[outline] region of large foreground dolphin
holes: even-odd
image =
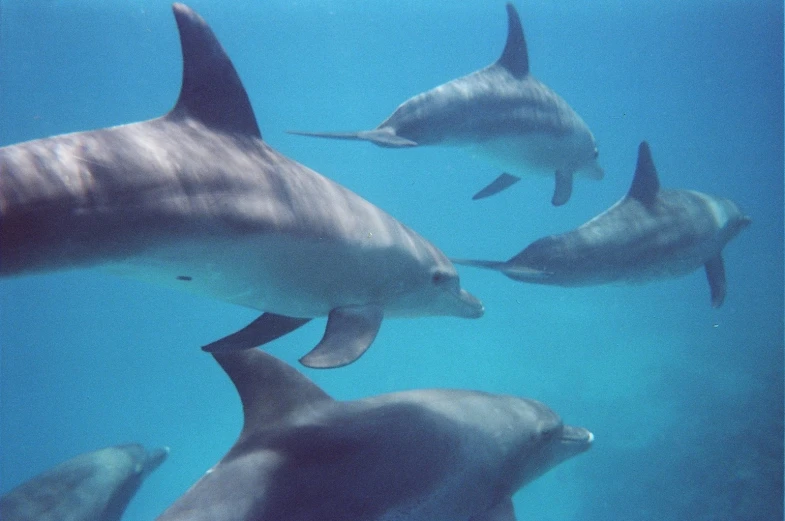
[[[329,316],[323,340],[301,361],[311,367],[335,367],[355,361],[373,341],[384,316],[443,315],[476,318],[484,312],[480,302],[461,288],[456,270],[442,252],[412,230],[352,192],[276,152],[263,141],[245,89],[227,55],[206,23],[185,5],[175,4],[173,9],[180,33],[183,57],[183,81],[179,99],[171,112],[160,118],[140,123],[38,140],[0,148],[0,275],[6,276],[83,266],[107,266],[132,276],[182,288],[267,312],[248,327],[206,348],[215,350],[257,346],[292,331],[313,317]]]
[[[453,259],[456,263],[498,270],[517,281],[566,286],[574,286],[620,282],[642,282],[654,278],[684,275],[704,265],[710,287],[712,305],[719,308],[727,293],[722,248],[752,221],[732,201],[691,190],[661,190],[658,177],[648,144],[643,141],[639,147],[637,165],[632,184],[627,195],[607,210],[573,231],[540,239],[506,262]]]
[[[238,440],[221,461],[159,517],[157,521],[379,521],[383,520],[434,521],[515,521],[511,496],[521,487],[563,461],[589,449],[594,436],[584,428],[565,426],[556,414],[541,402],[508,396],[460,390],[414,390],[347,402],[335,401],[303,375],[281,361],[257,349],[214,355],[236,387],[243,405],[244,425]]]
[[[533,173],[555,174],[556,184],[552,200],[553,205],[562,205],[570,199],[574,174],[584,174],[594,179],[602,179],[603,173],[597,162],[598,153],[592,133],[584,122],[561,97],[530,74],[527,47],[518,13],[512,4],[507,4],[508,22],[507,42],[500,58],[490,66],[417,95],[404,102],[374,130],[347,133],[315,132],[291,132],[299,135],[369,141],[383,147],[408,147],[426,145],[454,145],[468,147],[488,156],[498,164],[516,174]],[[519,180],[518,176],[505,173],[475,195],[474,199],[484,198],[504,190]]]
[[[163,448],[148,452],[139,444],[130,444],[101,449],[72,458],[18,486],[0,498],[0,520],[5,521],[118,521],[122,516],[128,504],[136,493],[146,477],[166,459],[169,449]]]

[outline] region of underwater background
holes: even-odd
[[[646,285],[563,288],[520,284],[493,272],[461,268],[462,286],[484,300],[487,312],[481,320],[446,318],[386,320],[371,349],[351,367],[325,371],[301,369],[335,398],[348,399],[413,388],[438,387],[469,388],[536,398],[551,406],[567,423],[588,427],[596,436],[593,449],[549,472],[514,496],[519,520],[782,520],[783,512],[783,3],[769,0],[695,0],[652,2],[557,0],[516,2],[527,37],[532,74],[559,93],[586,121],[596,136],[606,177],[600,182],[577,179],[571,202],[561,208],[550,206],[553,178],[531,176],[496,197],[474,203],[469,197],[500,173],[490,163],[456,148],[387,150],[364,143],[315,140],[286,134],[286,130],[355,130],[373,128],[408,97],[494,62],[504,46],[507,24],[503,1],[471,0],[280,0],[225,2],[201,0],[189,3],[207,20],[230,55],[251,98],[263,136],[276,149],[349,188],[405,222],[453,257],[508,259],[538,237],[573,229],[624,196],[631,180],[639,141],[649,140],[663,187],[695,189],[735,200],[754,222],[724,249],[729,294],[722,309],[711,309],[704,271]],[[163,511],[229,449],[241,427],[241,407],[229,380],[201,346],[247,325],[259,312],[116,277],[96,269],[1,280],[0,290],[0,493],[75,454],[125,442],[171,446],[170,458],[145,483],[123,519],[150,520]],[[177,97],[181,71],[180,44],[168,1],[1,0],[0,5],[0,145],[147,119],[166,113]],[[324,320],[319,320],[269,345],[269,351],[293,364],[321,338]]]

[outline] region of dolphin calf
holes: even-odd
[[[313,317],[328,316],[325,336],[301,362],[312,367],[334,367],[351,363],[367,349],[375,337],[384,316],[418,316],[435,315],[477,318],[483,314],[483,304],[460,287],[458,274],[446,256],[431,243],[361,197],[273,150],[262,140],[249,98],[228,56],[204,20],[183,4],[175,4],[173,8],[180,34],[183,58],[182,88],[175,107],[165,116],[144,122],[42,139],[0,148],[0,277],[76,267],[104,266],[130,276],[188,290],[266,312],[245,329],[204,347],[209,350],[242,349],[264,344],[299,327]]]
[[[552,203],[557,206],[565,204],[571,196],[574,175],[582,174],[594,179],[602,179],[603,171],[597,163],[598,153],[593,135],[578,114],[557,94],[530,74],[528,52],[519,16],[513,5],[507,3],[508,33],[505,47],[500,58],[489,66],[412,97],[401,105],[375,129],[357,132],[308,132],[294,131],[290,133],[307,136],[368,141],[383,147],[409,147],[427,145],[453,145],[471,148],[517,175],[506,172],[472,197],[479,199],[498,193],[520,180],[519,174],[542,173],[555,176],[556,182]]]
[[[166,459],[169,449],[163,448],[148,452],[139,444],[130,444],[106,448],[77,456],[50,469],[15,488],[0,498],[0,518],[4,521],[119,521],[127,506],[140,487],[146,477]]]
[[[243,405],[244,423],[240,436],[227,455],[160,516],[157,521],[373,521],[405,519],[411,521],[515,521],[511,497],[518,489],[560,463],[589,449],[594,438],[587,429],[565,425],[553,411],[540,402],[516,397],[461,390],[412,390],[352,401],[336,401],[294,368],[257,349],[213,354],[234,384]]]
[[[725,245],[752,221],[732,201],[691,190],[662,190],[648,144],[644,140],[639,147],[637,165],[631,187],[624,197],[604,212],[572,231],[539,239],[506,262],[452,259],[455,263],[498,270],[517,281],[566,286],[575,286],[621,282],[642,282],[656,278],[687,274],[704,265],[710,288],[712,306],[720,307],[727,291],[722,251]]]

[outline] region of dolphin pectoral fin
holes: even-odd
[[[472,196],[472,200],[479,200],[496,194],[508,188],[521,180],[521,178],[505,172],[500,175],[491,183]]]
[[[569,200],[571,196],[573,184],[573,173],[569,172],[557,171],[555,174],[555,187],[552,199],[552,204],[555,206],[560,206],[566,204]]]
[[[347,365],[355,361],[366,351],[377,335],[383,318],[383,310],[380,306],[371,305],[367,306],[355,306],[334,308],[329,314],[326,330],[322,339],[315,348],[299,360],[303,365],[313,368],[333,368]]]
[[[267,343],[293,331],[308,322],[310,318],[298,318],[264,312],[261,316],[242,329],[230,335],[202,347],[205,352],[217,352],[250,349]]]
[[[487,511],[481,514],[472,517],[470,521],[516,521],[514,507],[511,498],[506,498]]]
[[[705,269],[710,288],[712,308],[718,308],[723,304],[726,293],[726,281],[724,263],[721,253],[705,263]]]
[[[287,133],[295,135],[333,139],[369,141],[379,146],[389,148],[401,148],[418,146],[418,143],[397,135],[392,130],[386,129],[373,129],[373,130],[354,132],[315,132],[293,131],[287,131]]]

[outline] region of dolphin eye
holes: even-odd
[[[432,281],[434,285],[440,285],[444,283],[448,280],[449,280],[449,275],[446,273],[442,271],[437,271],[433,273],[432,277]]]
[[[594,159],[597,159],[599,154],[599,152],[597,148],[595,148],[594,151],[593,155]]]

